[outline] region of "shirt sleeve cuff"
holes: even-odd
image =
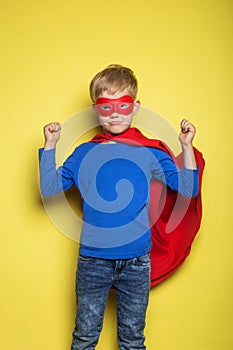
[[[198,165],[197,164],[197,168],[195,169],[189,169],[185,167],[183,169],[184,171],[189,172],[193,172],[198,174],[200,169]]]
[[[54,157],[56,149],[44,150],[44,148],[39,148],[39,160],[41,160],[42,156],[48,158]]]

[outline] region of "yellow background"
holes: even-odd
[[[233,240],[231,199],[232,195],[232,99],[232,28],[232,2],[228,0],[184,1],[151,0],[85,1],[43,0],[37,1],[1,1],[0,20],[1,46],[0,82],[1,86],[0,103],[1,127],[1,221],[0,264],[1,268],[0,309],[0,349],[37,350],[69,350],[75,313],[75,299],[74,286],[77,252],[77,244],[67,238],[52,224],[41,203],[38,186],[37,148],[43,144],[42,126],[52,120],[63,121],[79,110],[88,107],[90,103],[88,92],[89,82],[95,73],[110,63],[119,63],[130,67],[135,71],[139,81],[139,97],[143,105],[158,111],[178,130],[180,119],[186,117],[197,126],[195,144],[204,154],[206,161],[203,192],[204,200],[204,215],[201,229],[193,247],[191,255],[181,269],[168,280],[152,290],[148,312],[146,332],[148,350],[229,350],[233,348],[232,275],[233,263],[232,252]],[[107,307],[103,331],[97,349],[116,350],[116,323],[114,298],[111,294]]]

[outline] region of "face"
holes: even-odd
[[[141,103],[138,101],[135,102],[131,96],[127,95],[127,92],[123,92],[110,95],[106,92],[103,92],[99,99],[98,98],[94,107],[98,115],[100,123],[103,127],[104,131],[114,133],[112,134],[117,134],[121,133],[130,127],[133,117],[137,112]]]

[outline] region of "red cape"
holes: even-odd
[[[167,278],[181,266],[190,252],[192,242],[199,229],[202,216],[201,190],[202,176],[205,164],[202,154],[194,147],[196,161],[199,167],[199,192],[197,196],[193,198],[187,198],[169,188],[160,182],[151,180],[149,217],[151,224],[152,241],[151,258],[151,286],[154,286]],[[164,151],[170,155],[178,166],[182,168],[182,153],[176,158],[166,144],[159,140],[150,139],[146,137],[136,128],[131,128],[120,134],[116,135],[109,133],[97,134],[90,142],[104,142],[111,140],[136,146],[142,146],[156,148]]]

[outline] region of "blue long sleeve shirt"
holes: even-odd
[[[137,147],[119,143],[100,143],[87,142],[76,148],[60,168],[56,168],[55,149],[49,150],[39,149],[40,165],[40,184],[42,196],[53,196],[68,189],[75,184],[79,190],[83,200],[83,221],[80,246],[80,254],[99,258],[118,259],[131,258],[145,254],[150,251],[151,246],[150,231],[150,226],[148,218],[148,210],[150,198],[150,182],[152,178],[164,183],[172,189],[187,197],[195,197],[198,192],[198,170],[182,169],[177,168],[172,158],[167,154],[159,149],[146,147]]]

